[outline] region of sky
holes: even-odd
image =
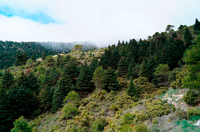
[[[128,41],[133,38],[138,39],[146,39],[150,34],[151,36],[156,32],[163,32],[168,24],[174,25],[176,30],[181,24],[189,26],[194,24],[196,18],[200,19],[200,7],[199,9],[200,1],[198,0],[0,0],[0,40],[7,41],[40,41],[47,42],[45,41],[61,42],[84,41],[90,41],[101,47],[104,46],[115,44],[120,40]]]

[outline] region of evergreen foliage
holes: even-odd
[[[36,59],[34,53],[31,57],[31,60],[34,62],[36,62]]]
[[[20,117],[21,116],[26,116],[24,117],[30,116],[33,112],[35,110],[38,108],[38,103],[36,98],[35,98],[30,90],[22,86],[23,87],[14,87],[10,89],[4,98],[5,99],[1,102],[0,103],[0,122],[1,126],[0,131],[9,131],[13,126],[12,124],[15,119]]]
[[[187,50],[186,51],[184,55],[183,60],[186,64],[187,65],[187,69],[189,73],[190,74],[183,79],[183,84],[185,87],[194,88],[200,88],[200,35],[199,35],[196,40],[197,44],[192,46]]]
[[[38,97],[40,104],[40,109],[45,110],[50,110],[48,109],[52,108],[52,102],[54,93],[54,89],[57,87],[53,88],[55,87],[45,86],[46,87],[42,89],[39,94]]]
[[[109,92],[109,91],[114,90],[119,90],[120,88],[119,84],[117,80],[117,77],[112,68],[108,67],[108,68],[105,72],[103,76],[103,80],[102,89],[103,89]]]
[[[104,70],[103,70],[102,66],[100,66],[96,68],[93,74],[93,76],[92,80],[97,88],[98,88],[102,85],[103,79]]]
[[[30,72],[28,75],[28,77],[27,77],[30,90],[32,91],[36,91],[36,94],[39,89],[39,84],[36,77],[35,76],[34,72]]]
[[[28,60],[27,55],[26,53],[21,53],[17,54],[17,56],[15,64],[17,66],[25,65],[27,60]]]
[[[125,57],[123,56],[122,55],[118,63],[118,70],[117,68],[118,72],[118,76],[121,77],[126,75],[128,71],[128,64]]]
[[[73,78],[70,78],[70,75],[68,69],[65,69],[65,71],[61,77],[58,83],[58,87],[57,88],[56,87],[53,95],[52,106],[52,112],[56,112],[58,109],[62,107],[64,98],[66,97],[64,96],[68,96],[67,95],[72,89],[72,84]]]
[[[32,126],[29,125],[27,120],[22,116],[17,119],[16,120],[14,123],[14,128],[10,131],[13,132],[32,132]]]
[[[196,18],[194,26],[194,29],[198,35],[200,32],[200,23],[197,18]]]
[[[129,86],[127,92],[127,93],[129,96],[137,98],[137,91],[135,87],[133,82],[133,78],[131,77]]]
[[[197,97],[197,94],[193,93],[195,92],[190,89],[186,94],[186,96],[185,94],[183,98],[185,102],[185,103],[189,105],[195,105]]]
[[[77,89],[78,90],[88,92],[93,90],[93,82],[91,81],[92,79],[92,75],[89,68],[85,63],[83,66],[82,64],[82,68],[81,66],[79,77],[78,77],[76,85]]]
[[[10,69],[7,69],[3,75],[1,81],[1,92],[3,92],[3,93],[7,91],[11,86],[14,82],[14,78],[12,74],[10,73]]]

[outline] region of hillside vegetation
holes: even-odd
[[[47,56],[49,55],[53,55],[64,52],[66,53],[70,52],[77,43],[76,42],[72,43],[64,43],[46,42],[23,42],[5,41],[0,41],[0,69],[7,68],[11,66],[15,63],[16,59],[16,57],[23,53],[25,53],[27,59],[34,55],[36,59],[37,58],[42,57],[43,55]],[[97,48],[95,45],[95,44],[84,42],[79,42],[84,45],[83,50],[84,51],[92,50]]]
[[[197,19],[195,24],[189,27],[181,25],[176,32],[173,29],[173,25],[168,25],[165,32],[157,32],[146,40],[139,39],[139,42],[132,38],[129,42],[119,41],[117,45],[112,45],[105,48],[84,52],[82,45],[75,45],[71,52],[54,55],[44,56],[37,60],[33,56],[25,62],[23,58],[24,53],[17,57],[16,64],[19,66],[14,66],[1,70],[0,75],[0,131],[5,132],[9,131],[14,132],[22,131],[29,132],[91,132],[168,132],[191,131],[198,132],[200,126],[197,121],[200,120],[200,112],[199,105],[200,97],[199,93],[200,87],[200,23]]]

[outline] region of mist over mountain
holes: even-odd
[[[86,51],[96,49],[97,47],[93,42],[87,41],[81,41],[83,42],[79,41],[76,41],[72,42],[36,42],[39,44],[48,49],[55,50],[57,50],[65,52],[70,52],[76,44],[80,44],[83,45],[83,50]]]

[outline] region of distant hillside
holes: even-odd
[[[66,42],[68,43],[64,42],[36,42],[38,43],[45,47],[45,48],[57,51],[57,50],[66,52],[70,52],[76,44],[80,44],[83,45],[83,51],[87,51],[92,50],[97,48],[95,44],[91,42],[83,41],[84,42],[80,42],[76,41],[78,42]]]
[[[37,59],[38,58],[42,56],[43,54],[48,55],[52,55],[63,52],[70,52],[77,43],[82,44],[83,46],[83,50],[86,51],[95,49],[96,47],[94,44],[85,42],[73,42],[69,43],[57,42],[23,42],[5,41],[0,41],[0,69],[4,68],[5,66],[8,67],[12,66],[16,60],[16,55],[21,52],[24,53],[26,53],[28,58],[30,58],[33,53]]]
[[[55,54],[58,52],[55,52],[52,50],[44,48],[42,45],[38,44],[35,42],[21,42],[5,41],[0,41],[0,69],[4,68],[4,66],[10,67],[11,66],[14,64],[16,57],[16,56],[19,52],[26,53],[28,58],[30,58],[32,54],[34,54],[36,58],[40,57],[45,53],[47,55]]]

